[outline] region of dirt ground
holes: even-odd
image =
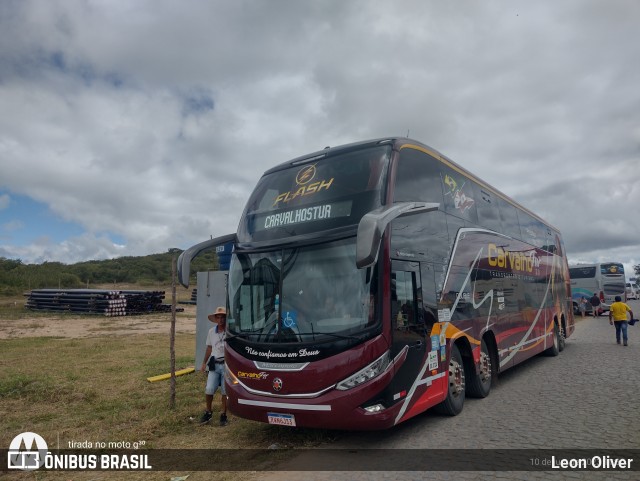
[[[31,337],[85,338],[90,337],[128,335],[135,333],[145,334],[164,333],[170,333],[171,313],[155,313],[142,315],[113,317],[69,314],[45,316],[39,313],[31,317],[27,317],[20,319],[0,319],[0,339]],[[196,325],[196,305],[178,305],[185,310],[176,314],[176,332],[195,333]]]

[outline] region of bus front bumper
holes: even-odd
[[[361,407],[366,403],[370,404],[371,398],[381,391],[391,378],[391,369],[387,374],[355,388],[345,391],[333,389],[315,398],[307,398],[264,396],[251,393],[238,384],[225,383],[228,397],[228,408],[234,415],[251,420],[272,424],[313,428],[351,430],[377,430],[389,428],[395,425],[400,406],[396,404],[377,412],[371,412]]]

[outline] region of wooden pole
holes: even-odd
[[[170,350],[171,375],[170,382],[170,394],[169,409],[175,409],[176,385],[176,376],[175,365],[176,361],[175,354],[175,340],[176,318],[176,258],[174,254],[172,261],[172,291],[171,314]]]

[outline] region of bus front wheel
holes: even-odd
[[[444,401],[437,406],[438,412],[453,416],[458,414],[463,410],[465,395],[465,371],[462,357],[457,346],[453,344],[451,350],[448,372],[448,388],[447,395]]]

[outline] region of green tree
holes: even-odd
[[[74,288],[85,287],[89,284],[132,283],[170,284],[171,280],[171,264],[173,259],[183,252],[175,247],[164,253],[135,257],[127,257],[98,261],[94,260],[68,265],[57,262],[47,262],[40,264],[25,264],[20,260],[14,260],[0,257],[0,295],[15,295],[32,289],[47,288]],[[210,250],[202,253],[192,261],[190,283],[195,284],[197,272],[202,271],[217,270],[219,266],[218,258],[214,251]]]

